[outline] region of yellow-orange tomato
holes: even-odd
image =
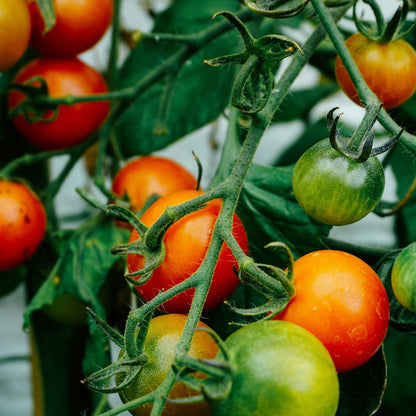
[[[179,314],[169,314],[156,317],[151,320],[145,342],[144,351],[150,359],[143,367],[137,377],[123,390],[119,394],[123,402],[128,402],[153,391],[161,384],[168,373],[174,358],[176,346],[184,330],[187,316]],[[214,359],[219,351],[218,347],[211,335],[204,331],[195,331],[189,353],[193,357],[201,359]],[[209,416],[211,413],[207,402],[202,402],[190,405],[166,404],[161,416],[177,415],[184,416]],[[169,398],[182,398],[195,396],[199,393],[178,380],[174,385],[170,393]],[[129,411],[135,416],[150,416],[152,406],[150,402]],[[199,322],[198,327],[209,328],[204,323]],[[122,381],[120,376],[118,383]]]
[[[32,24],[32,32],[30,42],[33,47],[45,55],[60,57],[68,57],[76,55],[89,49],[95,45],[102,37],[110,26],[112,20],[114,8],[113,0],[53,0],[53,4],[56,17],[56,23],[49,31],[45,33],[45,27],[41,13],[37,3],[33,0],[27,0],[30,11]]]
[[[165,234],[164,241],[166,253],[163,263],[155,269],[149,281],[143,285],[136,287],[137,292],[146,300],[152,299],[162,290],[166,290],[187,279],[200,267],[209,247],[214,226],[222,204],[222,200],[212,200],[204,208],[186,215],[170,227]],[[231,251],[227,245],[223,244],[215,269],[210,288],[204,306],[204,310],[208,310],[220,304],[232,294],[239,284],[239,280],[234,270],[238,265]],[[167,206],[174,206],[185,202],[202,194],[201,191],[184,190],[173,193],[159,199],[148,208],[140,219],[145,225],[150,226],[161,216]],[[184,313],[188,312],[193,298],[194,289],[189,289],[164,303],[160,308],[167,312],[177,312]],[[244,228],[238,217],[234,213],[233,224],[233,234],[243,251],[248,253],[248,242]],[[145,260],[143,256],[136,254],[127,254],[128,269],[130,273],[140,270],[144,267]],[[139,239],[137,231],[133,230],[130,237],[130,242]]]
[[[389,302],[386,291],[381,280],[371,267],[357,257],[348,253],[334,250],[323,250],[310,253],[296,260],[294,264],[294,282],[296,293],[284,311],[275,318],[297,324],[308,330],[318,338],[328,350],[334,362],[338,372],[345,372],[362,365],[374,355],[384,340],[389,322]]]
[[[35,193],[30,190],[27,186],[21,183],[4,180],[0,180],[0,271],[10,269],[23,263],[31,257],[37,249],[44,237],[46,226],[46,216],[43,204]]]
[[[360,33],[356,33],[350,37],[345,42],[357,66],[369,88],[375,93],[386,110],[391,109],[399,106],[409,99],[413,94],[416,88],[416,52],[409,43],[400,39],[383,44],[370,40]],[[361,101],[349,75],[338,55],[335,62],[335,74],[339,85],[349,98],[357,104],[362,105]]]
[[[133,211],[137,211],[141,210],[150,196],[154,195],[163,196],[181,190],[195,190],[197,185],[196,178],[180,164],[168,158],[157,156],[144,156],[131,160],[120,169],[113,180],[112,191],[117,195],[121,197],[127,195]]]
[[[29,11],[27,5],[24,0],[0,0],[0,72],[4,71],[12,67],[22,56],[28,47],[31,30],[31,24]]]

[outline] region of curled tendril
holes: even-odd
[[[245,45],[245,49],[239,53],[218,57],[213,59],[205,60],[204,63],[211,66],[219,66],[231,64],[238,64],[242,66],[236,78],[231,95],[231,105],[239,109],[244,113],[249,114],[254,114],[262,110],[266,104],[273,90],[274,84],[274,71],[277,65],[280,61],[296,52],[301,50],[298,44],[292,40],[284,36],[274,34],[263,36],[257,39],[253,37],[241,20],[231,13],[226,11],[222,11],[215,14],[214,18],[219,15],[224,17],[230,21],[239,32],[243,39]]]
[[[288,18],[293,17],[301,13],[305,9],[309,2],[309,0],[306,0],[302,2],[297,1],[285,0],[239,0],[240,3],[247,7],[254,12],[260,15],[271,18]],[[295,3],[293,6],[285,9],[280,8],[283,5],[287,3]]]

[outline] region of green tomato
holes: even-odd
[[[375,157],[371,157],[364,162],[360,163],[353,161],[333,148],[328,139],[324,139],[307,150],[299,159],[295,166],[292,179],[294,194],[299,204],[306,213],[314,219],[328,225],[344,225],[356,222],[371,212],[379,202],[383,194],[385,182],[384,171],[380,161]]]
[[[339,383],[334,364],[328,352],[320,341],[308,331],[290,322],[278,321],[262,321],[245,326],[233,333],[225,342],[230,354],[230,360],[234,367],[231,391],[225,400],[210,402],[214,416],[327,416],[334,416],[338,407],[339,395]]]
[[[393,265],[391,277],[392,288],[395,296],[400,303],[407,309],[415,313],[416,313],[416,241],[403,249],[395,260]]]

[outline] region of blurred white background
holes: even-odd
[[[226,124],[225,120],[221,119],[214,125],[206,127],[158,153],[180,160],[187,168],[196,173],[195,162],[191,153],[192,149],[199,157],[204,167],[204,181],[208,182],[214,173],[220,153],[221,145],[225,136]],[[32,414],[31,380],[29,360],[25,359],[0,365],[0,416],[28,416]],[[22,315],[25,305],[23,288],[20,288],[8,296],[0,299],[0,332],[2,336],[0,343],[0,359],[9,356],[29,357],[30,353],[27,334],[22,331]],[[387,218],[382,219],[371,214],[363,220],[353,225],[332,228],[331,236],[354,242],[393,245],[395,240],[392,231],[392,221]],[[268,164],[299,134],[302,128],[301,123],[295,122],[275,128],[271,128],[266,132],[255,158],[256,163]],[[58,196],[57,201],[59,214],[65,216],[79,209],[73,201],[80,199],[73,189],[77,187],[91,186],[91,182],[86,173],[83,163],[79,163],[69,177]],[[340,92],[318,106],[313,111],[314,116],[318,118],[324,116],[332,107],[339,106],[344,114],[343,119],[358,124],[363,114],[362,110],[350,101]],[[123,0],[123,27],[133,30],[139,28],[143,31],[151,30],[151,21],[143,9],[144,0]],[[98,68],[104,68],[109,46],[109,33],[94,49],[82,55],[82,59]],[[294,87],[301,88],[316,82],[317,75],[312,68],[305,68]],[[398,0],[379,0],[386,17],[390,16],[401,2]],[[395,200],[395,182],[387,171],[387,184],[384,199]],[[65,158],[54,161],[51,173],[58,173]],[[153,0],[153,4],[162,8],[167,2],[163,0]],[[117,395],[113,395],[111,400],[115,405],[118,401]],[[217,150],[212,145],[212,139],[220,146]],[[287,137],[287,140],[276,141],[277,137]]]

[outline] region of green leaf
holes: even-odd
[[[56,17],[54,7],[53,0],[35,0],[38,4],[44,21],[45,27],[44,31],[45,33],[51,29],[55,24],[56,20]]]
[[[109,219],[100,214],[76,230],[64,232],[61,236],[61,240],[58,247],[59,253],[59,258],[49,275],[30,302],[24,314],[24,326],[27,327],[32,313],[48,304],[52,304],[55,298],[61,294],[71,294],[93,308],[97,314],[104,315],[104,308],[98,297],[100,290],[106,279],[108,273],[118,258],[111,254],[111,247],[115,244],[127,240],[126,230],[119,228]]]
[[[320,238],[328,235],[330,227],[315,222],[306,215],[297,203],[293,195],[292,186],[292,176],[293,166],[276,168],[253,165],[245,182],[240,199],[237,212],[246,228],[250,244],[250,251],[255,257],[256,261],[275,264],[278,254],[272,250],[265,252],[264,245],[274,241],[284,242],[291,250],[295,258],[314,250],[327,248]]]
[[[236,52],[240,48],[236,41],[235,32],[231,31],[207,44],[195,55],[191,56],[180,70],[174,82],[170,98],[166,120],[159,120],[166,125],[167,133],[160,135],[154,134],[162,96],[167,78],[161,80],[134,101],[119,120],[116,127],[121,149],[125,157],[137,154],[148,154],[164,147],[216,119],[229,103],[234,71],[229,68],[213,68],[203,65],[203,60],[224,54]],[[238,2],[230,0],[209,0],[199,3],[196,8],[194,0],[182,0],[173,4],[169,9],[157,16],[155,23],[154,32],[179,33],[197,33],[215,24],[212,20],[213,13],[223,9],[235,11],[241,8]],[[121,70],[122,87],[130,87],[140,81],[184,46],[171,42],[143,39],[139,45],[133,49]]]
[[[15,290],[25,278],[27,274],[27,270],[24,266],[20,266],[10,270],[0,271],[0,298],[7,295]]]
[[[386,386],[386,363],[383,348],[380,348],[377,352],[368,362],[356,369],[345,373],[339,374],[340,390],[340,400],[336,416],[371,416],[376,412],[380,405]]]

